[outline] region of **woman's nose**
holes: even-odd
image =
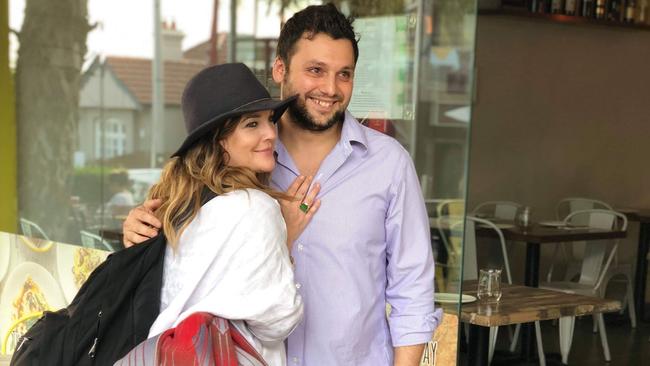
[[[265,128],[263,130],[263,135],[264,139],[269,140],[275,140],[277,137],[277,131],[276,124],[272,122],[269,121],[269,123],[265,124]]]

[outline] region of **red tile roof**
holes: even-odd
[[[110,56],[106,58],[106,63],[109,67],[121,81],[138,100],[142,104],[152,104],[152,63],[150,59],[125,57]],[[183,60],[179,61],[164,61],[164,94],[165,104],[170,105],[180,105],[182,92],[187,82],[193,76],[206,66],[204,63],[196,60]]]
[[[183,58],[195,60],[203,62],[207,64],[210,58],[211,45],[210,40],[206,40],[188,49],[183,52]],[[217,64],[227,63],[227,56],[228,50],[227,43],[228,33],[219,33],[217,40],[217,49],[218,53],[217,58]]]

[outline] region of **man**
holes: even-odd
[[[294,180],[312,176],[319,185],[320,206],[311,223],[292,245],[296,283],[305,305],[305,318],[288,339],[287,353],[288,365],[352,365],[356,366],[401,365],[419,365],[424,345],[431,337],[440,320],[440,312],[434,312],[433,296],[434,266],[430,243],[428,219],[413,165],[409,155],[396,140],[360,125],[346,110],[351,98],[358,48],[351,22],[332,5],[309,6],[289,19],[281,31],[273,71],[273,79],[280,84],[283,97],[298,94],[297,100],[279,122],[279,141],[276,147],[277,165],[272,177],[272,186],[286,192]],[[160,227],[150,210],[156,208],[157,202],[147,202],[144,207],[132,211],[124,225],[125,245],[156,234],[141,222]],[[386,318],[386,302],[393,308]]]

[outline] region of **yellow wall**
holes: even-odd
[[[16,132],[15,109],[12,73],[9,68],[9,39],[8,0],[0,0],[0,231],[15,232],[17,219],[17,191],[16,187],[17,177]]]

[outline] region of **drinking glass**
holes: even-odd
[[[500,285],[501,269],[487,269],[485,270],[481,269],[479,275],[478,286],[478,290],[477,295],[480,301],[490,303],[495,303],[499,301],[502,295]]]
[[[526,206],[520,209],[515,219],[515,224],[522,228],[527,228],[531,226],[532,224],[532,217],[530,208]]]

